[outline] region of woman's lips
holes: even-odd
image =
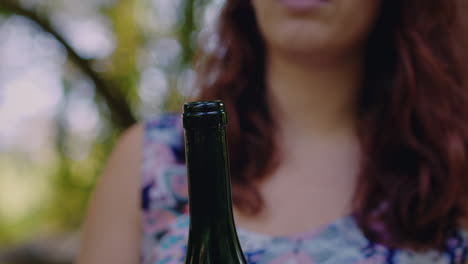
[[[297,10],[298,11],[311,9],[320,7],[328,3],[330,1],[328,0],[278,0],[282,5],[289,9]]]

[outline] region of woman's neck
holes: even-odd
[[[361,59],[355,59],[343,60],[339,63],[323,63],[319,64],[303,63],[280,56],[270,54],[267,61],[266,76],[268,98],[271,111],[275,118],[278,131],[284,134],[300,138],[315,135],[321,138],[347,134],[355,129],[357,96],[362,83],[362,76],[363,68]]]

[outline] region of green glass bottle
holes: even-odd
[[[183,122],[185,130],[185,147],[188,178],[190,226],[185,264],[246,264],[238,239],[233,217],[232,209],[230,179],[226,138],[226,128],[227,120],[222,101],[203,101],[184,104]]]

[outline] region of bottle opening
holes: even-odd
[[[201,101],[185,103],[184,106],[183,118],[184,128],[188,129],[193,128],[206,128],[213,127],[226,126],[227,120],[224,104],[222,101],[217,100],[215,101]]]
[[[184,106],[184,113],[200,113],[215,112],[219,111],[224,112],[224,103],[221,101],[217,100],[215,101],[201,101],[185,103]]]

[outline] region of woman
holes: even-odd
[[[468,89],[465,77],[466,50],[460,0],[227,0],[219,21],[215,37],[211,38],[214,48],[204,51],[197,64],[200,90],[197,99],[222,99],[229,113],[228,138],[230,146],[235,218],[242,246],[249,263],[389,263],[467,263],[468,237],[466,222],[468,178]],[[85,225],[82,250],[78,263],[182,263],[188,225],[186,184],[179,114],[167,114],[129,130],[118,143],[97,186]]]

